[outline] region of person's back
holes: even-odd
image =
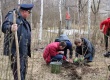
[[[57,38],[56,37],[55,42],[66,41],[70,41],[67,35],[66,34],[62,34]]]
[[[66,43],[64,42],[54,42],[49,44],[48,44],[44,50],[43,55],[43,57],[47,64],[51,62],[52,60],[53,59],[60,60],[64,58],[63,53],[59,50],[63,50],[66,46]]]
[[[63,51],[64,51],[64,57],[65,55],[67,59],[68,58],[67,55],[67,48],[69,51],[69,61],[72,62],[72,57],[73,53],[72,44],[67,35],[66,34],[61,34],[57,39],[56,37],[55,42],[59,42],[63,41],[66,42],[67,46],[65,47]]]
[[[59,50],[59,42],[55,42],[48,44],[44,50],[43,55],[44,59],[45,59],[49,56],[47,55],[54,56],[56,55],[58,50]]]
[[[67,35],[65,34],[63,34],[59,36],[60,41],[68,41],[66,40],[70,41]]]
[[[94,46],[93,45],[88,39],[84,38],[82,38],[82,41],[85,41],[83,42],[86,47],[86,49],[89,49],[87,51],[91,52],[91,54],[93,54],[95,50]]]
[[[101,22],[100,25],[100,30],[105,34],[107,34],[107,32],[110,27],[110,18],[107,18],[107,19]]]

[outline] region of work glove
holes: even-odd
[[[73,63],[73,60],[71,59],[66,59],[67,62],[72,63]]]
[[[85,60],[84,59],[84,56],[83,58],[78,59],[81,61]]]
[[[64,54],[64,51],[60,51],[57,53],[61,54]]]
[[[76,58],[75,57],[74,62],[78,62],[78,58]]]

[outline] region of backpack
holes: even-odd
[[[17,9],[14,9],[10,11],[6,14],[5,19],[6,21],[10,15],[14,13],[13,12],[14,10],[17,15]]]

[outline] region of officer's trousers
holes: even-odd
[[[28,61],[27,57],[20,57],[20,68],[21,80],[25,80],[25,78],[27,71],[27,63]],[[14,80],[18,80],[17,67],[17,61],[15,57],[12,57],[11,60],[12,64],[11,62],[11,68],[13,72]]]

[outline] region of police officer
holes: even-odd
[[[13,72],[14,78],[14,80],[18,80],[17,72],[17,68],[16,53],[16,49],[15,40],[13,34],[13,32],[17,31],[18,37],[19,46],[20,62],[20,66],[21,80],[25,80],[26,71],[27,65],[27,58],[28,56],[31,57],[30,49],[31,37],[31,28],[29,22],[26,20],[29,16],[31,12],[32,7],[33,9],[33,4],[20,4],[19,12],[18,10],[16,14],[17,15],[16,20],[16,24],[13,24],[13,11],[10,11],[7,15],[4,22],[3,21],[2,28],[2,32],[3,32],[5,36],[4,43],[4,55],[8,55],[9,56],[10,54],[11,58],[11,67]]]
[[[65,56],[67,61],[71,63],[73,62],[72,57],[73,53],[72,44],[67,35],[66,34],[61,34],[57,39],[56,37],[55,42],[65,41],[67,45],[64,49],[63,52],[64,50],[64,56]],[[67,50],[69,50],[69,58],[68,60],[67,54]]]

